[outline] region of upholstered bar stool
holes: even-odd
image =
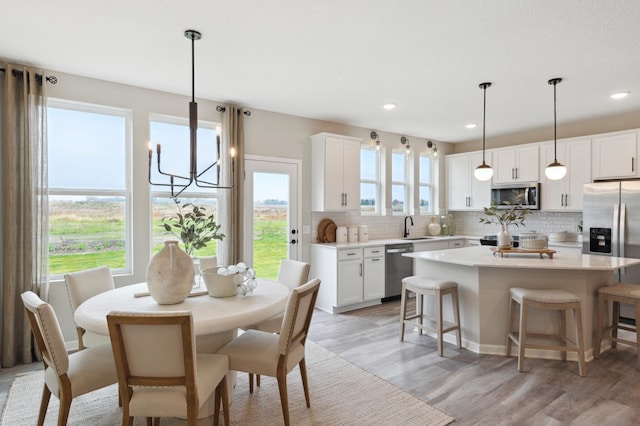
[[[638,353],[637,362],[637,368],[640,369],[640,350],[638,350],[637,335],[637,327],[628,326],[620,323],[619,318],[620,303],[622,303],[634,305],[636,321],[640,320],[640,285],[622,283],[604,287],[598,289],[598,307],[596,325],[596,336],[594,352],[594,357],[598,359],[600,352],[602,339],[610,340],[612,349],[616,347],[616,343],[620,342],[631,346],[635,346]],[[612,324],[609,326],[605,326],[605,306],[608,301],[612,302]],[[636,333],[636,342],[618,337],[618,329],[630,331]]]
[[[440,356],[443,356],[443,334],[449,332],[456,331],[457,339],[457,347],[461,349],[461,336],[460,321],[458,299],[458,283],[451,281],[439,280],[426,276],[412,276],[402,279],[401,308],[401,330],[400,341],[404,341],[405,324],[410,324],[418,328],[419,334],[422,334],[423,329],[437,333],[438,351]],[[450,294],[452,303],[455,324],[443,321],[443,315],[442,311],[443,303],[443,299],[446,294]],[[432,296],[437,298],[436,309],[435,316],[423,314],[424,296]],[[416,311],[415,315],[407,315],[407,302],[410,291],[416,294]],[[427,325],[423,324],[425,319],[431,323],[435,323],[435,329],[431,324]]]
[[[511,288],[508,319],[507,356],[511,356],[512,343],[516,343],[519,347],[518,360],[518,371],[524,371],[525,350],[529,348],[561,351],[562,359],[566,361],[566,352],[577,352],[580,376],[586,376],[584,349],[584,342],[581,311],[581,298],[567,291],[556,289],[539,290],[520,288]],[[527,333],[527,316],[530,308],[558,311],[560,322],[558,334]],[[566,310],[571,310],[573,314],[576,338],[575,342],[567,337]],[[528,338],[535,338],[554,339],[559,341],[559,345],[533,343],[527,342]],[[513,328],[516,312],[516,305],[520,306],[519,326],[517,333]],[[566,346],[569,342],[574,346]]]

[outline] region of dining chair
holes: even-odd
[[[307,407],[310,407],[310,401],[306,370],[305,355],[305,344],[320,285],[320,279],[313,279],[307,283],[292,290],[287,302],[283,320],[279,334],[250,329],[230,342],[217,352],[229,356],[229,369],[254,374],[266,375],[277,378],[285,426],[290,424],[288,406],[287,384],[286,379],[287,375],[295,366],[299,365]]]
[[[229,425],[229,400],[226,376],[228,369],[228,359],[225,355],[204,353],[196,353],[195,339],[192,314],[188,311],[177,311],[157,313],[113,312],[106,315],[115,361],[123,409],[122,414],[122,425],[132,425],[134,417],[146,417],[149,425],[154,418],[157,425],[160,417],[187,417],[187,425],[197,425],[199,410],[213,395],[215,399],[214,426],[219,423],[220,401],[222,401],[225,425]]]
[[[42,426],[44,422],[51,394],[55,395],[60,400],[60,405],[57,425],[62,426],[66,425],[73,398],[118,382],[111,344],[100,345],[70,354],[66,350],[64,338],[54,310],[51,305],[43,301],[34,292],[28,291],[21,295],[36,343],[44,365],[45,384],[43,390],[37,425]]]
[[[71,306],[74,313],[78,306],[88,299],[98,294],[114,289],[115,286],[109,265],[100,267],[64,274],[65,283]],[[76,326],[78,338],[78,350],[82,350],[86,347],[100,344],[109,343],[108,337],[87,331],[80,327]]]
[[[299,261],[287,259],[283,259],[280,264],[278,276],[278,281],[286,285],[292,290],[297,287],[307,282],[310,269],[310,264]],[[259,323],[246,327],[246,329],[252,329],[274,333],[280,332],[282,324],[284,313],[281,313],[273,317]],[[253,375],[249,374],[249,380],[250,392],[253,392]],[[260,375],[256,375],[256,385],[260,387]]]

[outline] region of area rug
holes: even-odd
[[[306,354],[311,403],[311,407],[307,409],[298,368],[291,371],[287,377],[291,423],[297,425],[444,425],[454,422],[453,418],[384,380],[358,367],[335,354],[308,340]],[[246,374],[239,373],[230,412],[231,425],[276,425],[283,424],[277,381],[270,377],[262,377],[261,385],[251,395],[248,391],[248,378]],[[42,371],[17,376],[11,386],[0,421],[0,426],[36,425],[44,376]],[[117,389],[115,385],[73,399],[68,425],[101,425],[116,426],[121,424],[121,412],[117,403]],[[59,405],[58,400],[52,396],[44,425],[56,425]],[[163,426],[186,425],[186,421],[172,418],[160,420]],[[136,418],[135,425],[145,425],[145,418]],[[199,425],[211,424],[211,418],[199,420]]]

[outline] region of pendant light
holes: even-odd
[[[475,178],[480,181],[486,181],[492,178],[493,174],[493,170],[490,165],[486,164],[485,159],[485,132],[486,110],[486,90],[493,83],[487,82],[479,84],[479,86],[484,92],[483,117],[483,134],[482,153],[483,157],[482,160],[482,164],[477,167],[474,172]]]
[[[567,170],[565,166],[557,161],[557,130],[556,107],[556,85],[562,81],[562,78],[553,78],[548,81],[548,84],[553,85],[554,97],[554,161],[546,167],[545,172],[546,177],[551,180],[559,180],[563,178],[566,174]]]

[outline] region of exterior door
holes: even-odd
[[[258,276],[276,280],[281,260],[287,258],[297,260],[301,257],[300,236],[299,174],[300,162],[296,160],[266,157],[245,156],[245,232],[244,251],[246,264],[254,267]]]

